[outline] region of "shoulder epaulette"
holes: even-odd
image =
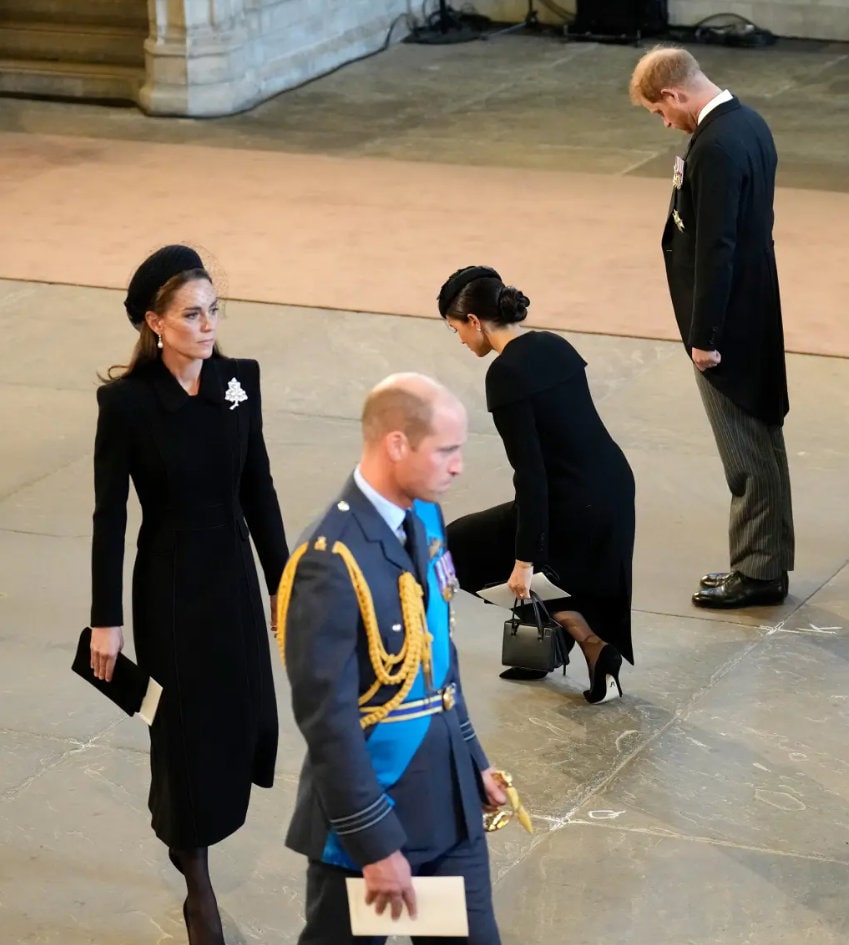
[[[335,542],[341,539],[351,522],[350,507],[344,500],[339,500],[327,509],[325,513],[312,529],[308,541],[311,549],[320,551],[325,550],[331,550]]]

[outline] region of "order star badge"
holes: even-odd
[[[225,393],[225,400],[231,403],[231,410],[235,409],[239,404],[247,400],[247,395],[236,378],[231,378]]]

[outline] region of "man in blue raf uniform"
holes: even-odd
[[[492,908],[488,855],[481,813],[507,801],[474,734],[463,697],[451,628],[450,600],[456,585],[437,500],[461,471],[467,419],[461,403],[443,387],[425,376],[410,374],[388,377],[367,397],[362,418],[364,444],[360,463],[340,495],[293,556],[281,582],[278,601],[280,638],[291,686],[294,715],[308,748],[286,845],[308,857],[306,921],[299,945],[338,945],[385,940],[351,936],[345,877],[363,874],[367,901],[398,918],[404,907],[416,914],[411,876],[459,875],[464,876],[471,945],[500,945]],[[467,941],[441,938],[435,942]]]

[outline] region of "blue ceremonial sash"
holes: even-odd
[[[428,588],[427,625],[432,637],[432,670],[433,688],[441,689],[450,670],[450,605],[443,595],[445,568],[442,559],[446,552],[445,540],[440,511],[437,505],[416,500],[413,509],[425,527],[429,557],[427,571]],[[431,715],[418,718],[375,725],[367,737],[366,746],[378,780],[392,805],[393,801],[389,789],[398,782],[423,742],[431,722]],[[344,850],[337,835],[330,831],[321,857],[324,863],[355,871],[359,870]],[[406,700],[411,701],[424,698],[428,693],[421,667]]]

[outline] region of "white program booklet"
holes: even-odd
[[[366,905],[365,899],[366,893],[365,880],[361,878],[346,878],[351,929],[354,936],[382,936],[395,935],[449,937],[467,937],[469,933],[464,881],[463,876],[446,876],[442,877],[413,877],[412,882],[416,897],[417,914],[415,919],[411,918],[405,906],[401,916],[394,921],[388,906],[382,915],[378,915],[373,905]]]
[[[138,711],[139,716],[146,722],[148,726],[152,725],[157,711],[162,691],[162,686],[151,677],[141,706]]]
[[[533,573],[531,584],[531,588],[543,602],[571,596],[568,592],[555,585],[541,572]],[[479,597],[508,610],[512,610],[515,602],[515,596],[506,583],[481,589],[476,592]]]

